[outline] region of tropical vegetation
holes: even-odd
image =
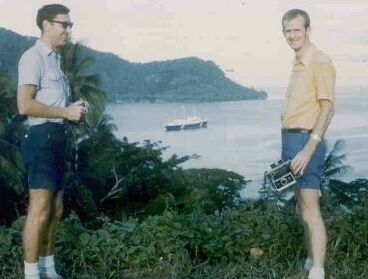
[[[303,231],[292,200],[280,206],[279,197],[269,194],[258,200],[243,200],[238,192],[248,184],[240,174],[220,169],[183,169],[182,164],[194,156],[173,156],[164,160],[162,154],[167,147],[162,142],[129,142],[127,138],[119,139],[114,136],[114,125],[104,110],[107,94],[101,88],[99,76],[88,70],[94,60],[80,54],[85,50],[80,44],[69,44],[62,51],[64,69],[70,79],[72,92],[71,101],[83,99],[89,102],[89,111],[82,121],[69,124],[69,144],[67,182],[65,193],[65,213],[58,235],[56,249],[58,267],[67,278],[236,278],[285,278],[301,271],[306,252],[303,246]],[[325,218],[329,233],[327,268],[328,278],[368,278],[366,259],[368,255],[368,179],[360,179],[345,183],[339,180],[350,168],[345,165],[343,143],[340,139],[333,146],[326,159],[323,181],[323,204]],[[26,171],[20,159],[20,141],[25,132],[26,125],[22,118],[16,116],[15,91],[10,78],[3,73],[0,78],[0,278],[22,278],[22,261],[21,232],[26,211],[25,202],[27,198]],[[296,278],[302,279],[306,275],[300,275]]]

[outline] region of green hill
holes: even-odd
[[[253,89],[242,86],[225,77],[224,73],[213,61],[206,61],[196,57],[169,60],[146,63],[132,63],[117,56],[111,53],[101,52],[86,47],[84,53],[86,55],[94,58],[95,64],[91,67],[93,72],[100,74],[102,82],[102,87],[107,93],[110,101],[153,102],[191,102],[234,101],[243,100],[266,99],[268,95],[263,91],[257,91]],[[23,36],[0,27],[0,71],[7,73],[15,84],[17,77],[17,63],[22,53],[28,48],[34,44],[36,38]]]

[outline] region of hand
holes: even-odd
[[[304,146],[302,150],[298,152],[292,160],[291,163],[291,168],[294,174],[296,174],[300,173],[300,175],[302,175],[310,160],[313,154],[315,148],[314,147],[307,144],[308,145]]]
[[[81,116],[86,112],[86,108],[82,105],[83,101],[79,100],[71,104],[67,107],[64,109],[66,109],[66,113],[65,118],[72,121],[76,121],[80,120]]]

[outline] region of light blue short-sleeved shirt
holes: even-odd
[[[61,107],[65,107],[67,104],[70,92],[69,83],[65,75],[60,68],[61,57],[59,53],[50,49],[42,40],[38,40],[35,45],[22,54],[18,66],[18,87],[24,85],[36,85],[36,92],[35,99],[39,102],[49,106]],[[59,118],[43,118],[28,116],[28,122],[30,126],[42,124],[48,122],[63,123],[63,119]]]

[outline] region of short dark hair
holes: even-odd
[[[282,26],[284,31],[284,22],[287,21],[294,19],[299,16],[302,16],[304,19],[305,24],[304,25],[304,26],[306,30],[309,26],[310,28],[310,18],[306,11],[299,9],[292,9],[288,11],[287,11],[282,18]]]
[[[61,14],[69,14],[69,10],[70,11],[66,6],[59,4],[50,4],[42,7],[38,10],[36,22],[37,22],[37,26],[43,31],[43,26],[42,24],[44,20],[50,21],[54,19],[56,15]]]

